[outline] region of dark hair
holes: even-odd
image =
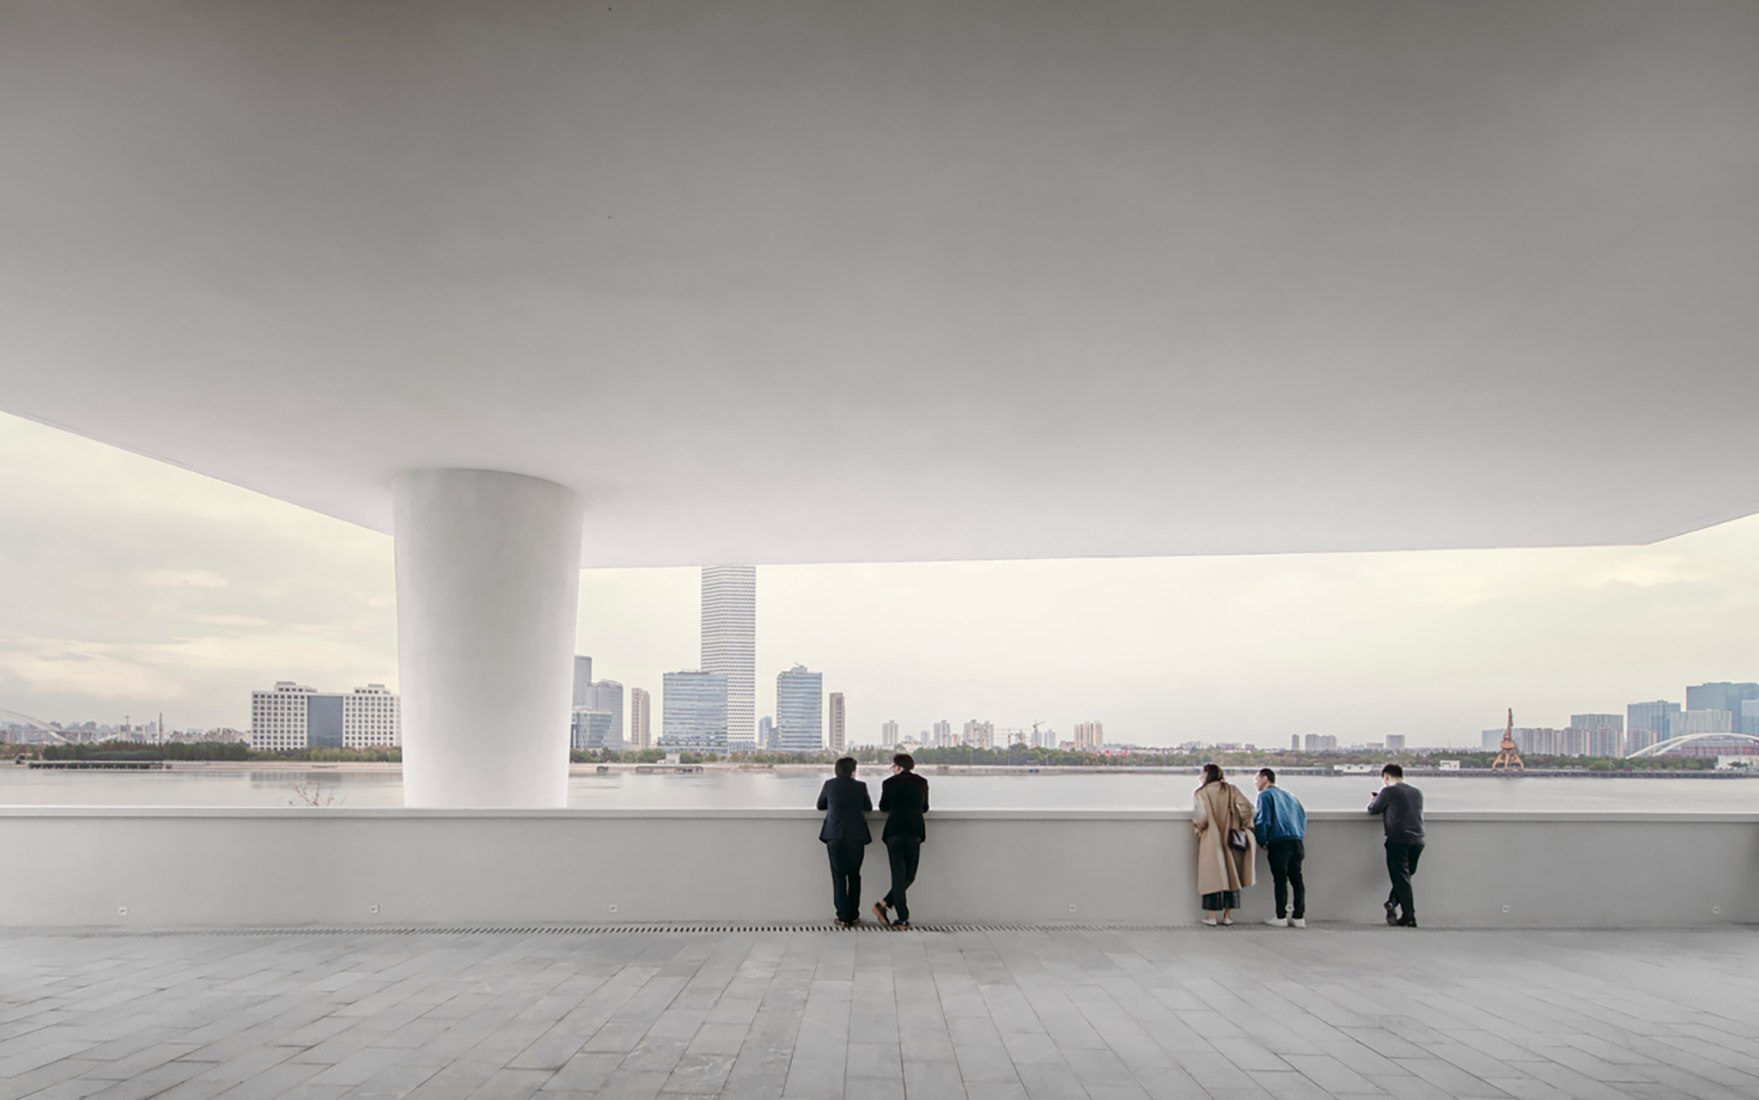
[[[853,757],[845,756],[838,759],[834,766],[835,774],[839,777],[848,777],[853,776],[857,769],[857,761]]]
[[[1258,775],[1264,778],[1268,783],[1275,784],[1276,780],[1276,775],[1273,769],[1265,767],[1259,770]]]
[[[915,764],[913,757],[907,753],[899,753],[893,757],[893,764],[905,771],[913,771]]]
[[[1381,770],[1382,777],[1391,777],[1397,779],[1403,779],[1403,769],[1398,763],[1387,763]]]
[[[1215,782],[1220,782],[1224,780],[1224,772],[1219,765],[1212,763],[1203,764],[1202,773],[1203,778],[1200,786],[1206,786]]]

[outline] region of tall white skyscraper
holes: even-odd
[[[882,724],[881,740],[882,747],[891,748],[899,743],[899,727],[896,720],[889,720]]]
[[[829,750],[833,753],[841,755],[847,750],[845,700],[843,693],[830,693],[829,700]]]
[[[822,673],[812,672],[798,664],[777,676],[777,737],[779,750],[784,752],[811,753],[823,752],[824,746]]]
[[[1097,721],[1076,723],[1074,727],[1074,737],[1077,750],[1099,749],[1104,743],[1103,723]]]
[[[754,566],[706,566],[701,569],[701,670],[724,675],[727,683],[727,745],[734,750],[755,747],[756,570]]]
[[[629,722],[629,743],[631,748],[638,750],[652,748],[651,719],[651,695],[643,688],[630,688]]]

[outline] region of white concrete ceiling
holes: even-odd
[[[993,2],[343,3],[0,0],[0,406],[354,522],[389,529],[389,478],[412,466],[470,466],[530,473],[577,487],[587,499],[586,563],[607,565],[1223,553],[1645,542],[1759,510],[1759,4],[1677,2]]]

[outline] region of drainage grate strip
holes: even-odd
[[[537,936],[760,934],[817,933],[879,933],[891,930],[876,923],[864,923],[854,929],[839,929],[831,923],[642,923],[608,924],[448,925],[341,925],[131,929],[88,927],[72,929],[16,929],[25,934],[67,936],[79,938],[220,936],[225,937],[369,936]],[[962,923],[914,924],[913,930],[920,933],[1073,932],[1190,932],[1197,926],[1135,923]]]

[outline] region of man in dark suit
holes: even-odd
[[[843,757],[835,762],[835,777],[826,781],[818,798],[817,808],[826,813],[819,838],[826,845],[833,882],[833,895],[838,926],[845,928],[859,924],[860,871],[866,845],[871,842],[871,834],[864,813],[873,809],[866,783],[854,779],[857,763],[852,757]]]
[[[875,904],[874,911],[881,921],[898,929],[909,930],[910,924],[907,890],[915,878],[919,862],[920,846],[925,839],[924,815],[929,809],[928,782],[914,773],[914,759],[908,754],[899,753],[893,760],[893,775],[882,783],[880,810],[889,813],[881,837],[888,850],[892,887],[885,899]],[[888,913],[888,909],[896,911],[895,921]]]

